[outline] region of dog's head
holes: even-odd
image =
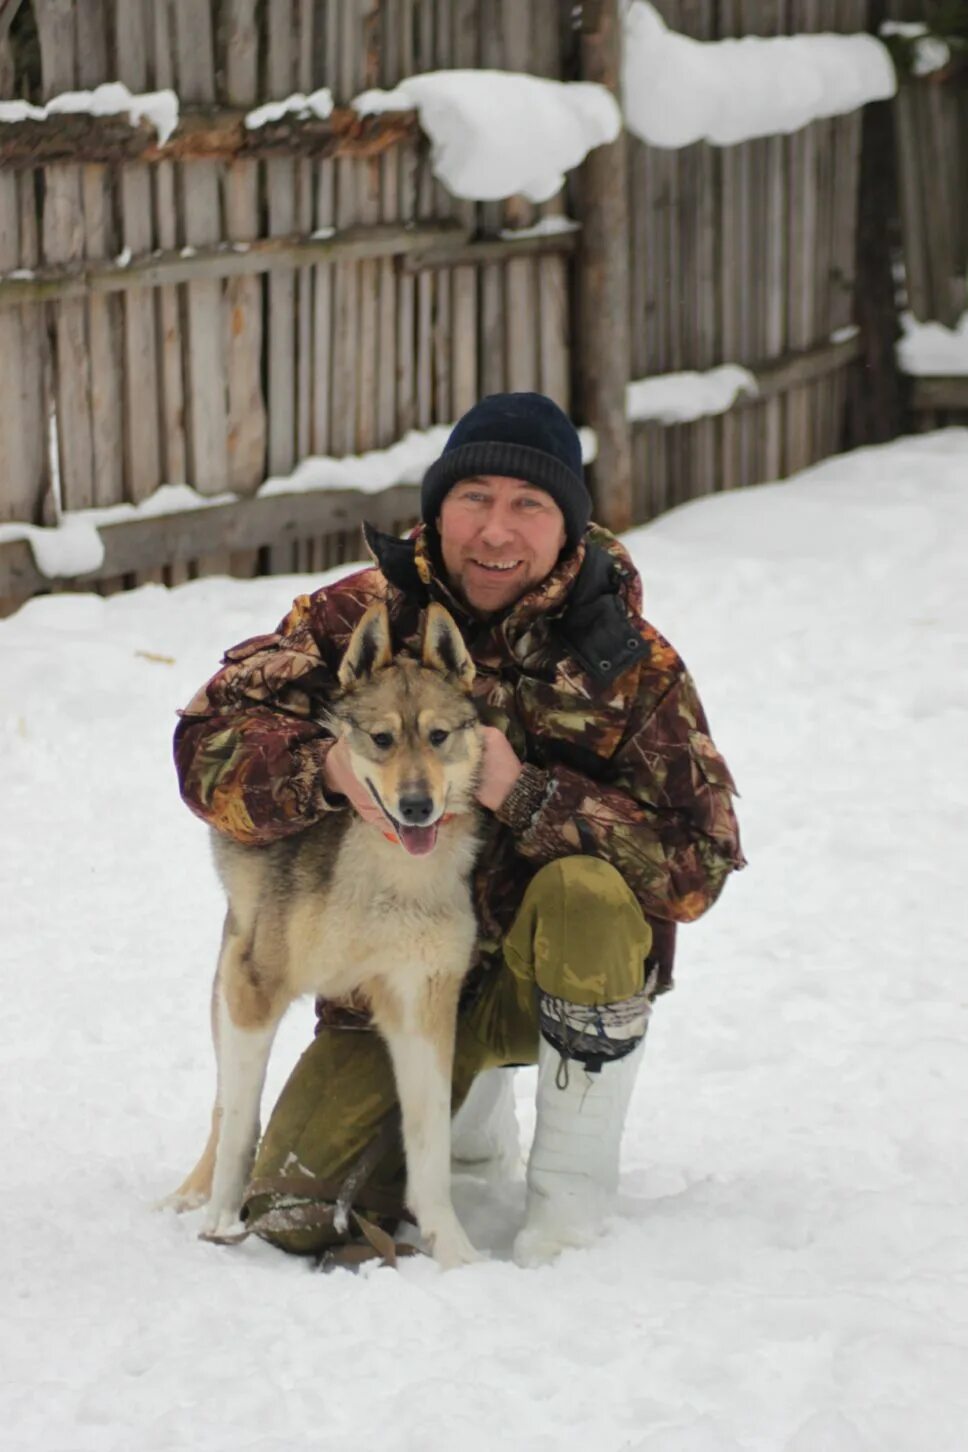
[[[381,809],[402,845],[411,855],[424,855],[434,849],[442,818],[474,810],[474,792],[481,766],[483,745],[477,712],[469,694],[475,673],[473,662],[453,619],[443,607],[432,603],[426,613],[420,660],[392,655],[389,619],[385,605],[371,606],[354,630],[338,672],[342,693],[333,707],[334,721],[347,743],[354,772]]]

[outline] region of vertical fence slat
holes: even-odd
[[[95,499],[93,428],[90,403],[90,374],[86,309],[83,300],[65,300],[54,304],[54,381],[62,503],[71,510],[93,507]],[[77,166],[61,165],[46,167],[43,219],[43,255],[47,263],[77,262],[84,253],[84,223],[81,181]],[[36,0],[35,9],[40,41],[45,98],[74,87],[76,46],[72,0]]]
[[[506,308],[504,290],[505,277],[503,264],[485,264],[480,268],[479,357],[479,372],[481,392],[487,394],[504,391],[506,387],[505,356],[505,330]],[[502,33],[502,16],[501,0],[479,0],[480,64],[483,68],[504,69],[506,65]],[[495,235],[502,225],[501,204],[485,203],[480,206],[479,216],[484,234]]]
[[[396,386],[397,430],[401,436],[416,426],[415,362],[416,279],[412,274],[402,273],[397,278],[397,373]],[[416,219],[416,178],[419,143],[411,140],[399,148],[398,175],[399,217],[405,223]],[[400,15],[399,38],[399,75],[405,77],[414,73],[413,24],[414,0],[399,0]]]
[[[124,371],[124,451],[125,497],[135,502],[145,499],[162,481],[158,375],[154,299],[150,291],[135,288],[123,295]],[[144,0],[116,0],[116,36],[117,78],[135,93],[148,90],[148,41]],[[150,174],[144,166],[131,165],[119,167],[121,230],[123,246],[133,256],[143,255],[154,246]]]
[[[451,328],[451,414],[455,420],[472,406],[478,395],[478,270],[470,265],[453,268]],[[478,62],[477,0],[453,0],[454,8],[453,33],[453,60],[456,68],[474,68]],[[456,215],[465,226],[474,226],[476,219],[476,208],[473,202],[464,202],[458,206]]]
[[[47,410],[45,367],[46,339],[44,309],[36,305],[0,311],[0,521],[19,520],[38,524],[44,522],[49,484]],[[37,239],[35,177],[31,170],[18,174],[0,171],[0,272],[37,265]],[[13,88],[13,62],[5,40],[0,42],[0,98],[6,99]]]
[[[92,295],[87,300],[94,480],[94,501],[99,505],[115,504],[123,499],[123,462],[121,380],[122,299]],[[114,256],[119,252],[114,222],[113,178],[105,165],[85,165],[81,170],[81,185],[84,213],[85,255],[98,261]],[[104,0],[90,0],[76,8],[77,43],[76,80],[81,88],[90,89],[109,78],[107,7]]]
[[[166,284],[155,291],[161,398],[163,472],[166,483],[186,482],[188,478],[184,389],[182,366],[182,330],[178,288]],[[178,244],[178,224],[175,193],[175,168],[173,163],[165,162],[155,167],[154,182],[157,240],[159,247],[169,251]],[[171,29],[171,12],[167,3],[158,3],[153,9],[153,84],[158,89],[174,87],[175,82],[173,40]]]
[[[266,445],[266,412],[261,379],[263,328],[261,279],[254,277],[231,277],[225,283],[226,359],[228,422],[228,473],[230,489],[244,495],[252,493],[264,478]],[[230,106],[247,107],[258,99],[259,42],[255,18],[256,0],[226,0],[223,17],[225,29],[225,96]],[[224,180],[225,228],[228,239],[244,244],[259,237],[259,179],[257,162],[239,161],[226,166]]]
[[[535,284],[535,304],[538,316],[537,349],[538,353],[536,386],[554,399],[567,411],[570,407],[568,262],[562,256],[534,259]],[[556,0],[533,0],[530,38],[533,73],[555,79],[561,78],[564,60],[562,38],[559,27],[560,9]],[[541,209],[544,216],[562,216],[567,214],[567,186]]]
[[[300,268],[296,276],[296,316],[297,338],[296,361],[296,457],[301,460],[311,452],[312,363],[312,322],[313,272],[312,268]],[[314,51],[314,0],[298,0],[297,19],[297,57],[296,76],[297,88],[306,95],[314,89],[313,67]],[[311,161],[304,159],[297,164],[297,224],[300,235],[307,235],[313,230],[314,192],[314,167]]]
[[[379,304],[378,309],[378,394],[376,402],[376,435],[378,446],[385,447],[396,439],[397,335],[397,270],[391,258],[378,263]],[[383,6],[379,46],[379,85],[390,90],[400,80],[400,7],[397,2]],[[384,222],[397,221],[400,203],[398,158],[390,154],[379,162],[379,195],[380,217]]]
[[[204,279],[186,284],[184,303],[188,351],[186,412],[188,417],[190,480],[201,493],[216,494],[228,488],[226,385],[223,355],[223,298],[221,281]],[[175,0],[176,44],[179,95],[184,103],[213,103],[215,99],[214,50],[210,9],[187,0]],[[182,164],[180,178],[184,236],[187,246],[209,245],[220,241],[221,227],[218,168],[215,164],[201,161]]]
[[[419,429],[427,429],[433,421],[433,325],[435,278],[430,268],[418,272],[416,294],[416,338],[415,383],[416,424]],[[433,70],[434,0],[415,0],[414,10],[415,26],[414,69],[418,72]],[[416,177],[416,197],[417,217],[422,221],[432,219],[435,207],[435,183],[430,167],[429,156],[423,149]]]
[[[374,449],[378,440],[379,382],[381,369],[379,347],[381,264],[373,259],[359,264],[359,325],[357,447],[362,450]],[[357,13],[356,22],[355,73],[351,80],[351,90],[370,88],[379,85],[381,38],[377,23],[378,15],[364,0]],[[379,158],[357,164],[357,221],[365,227],[379,222],[381,214],[381,163]]]
[[[268,472],[273,476],[291,473],[295,460],[295,275],[287,269],[270,273],[268,278],[267,353],[268,394]],[[292,92],[294,75],[293,0],[270,0],[267,7],[268,45],[267,87],[269,99],[282,100]],[[291,235],[295,229],[295,163],[290,157],[269,160],[265,166],[268,203],[269,233],[273,237]]]

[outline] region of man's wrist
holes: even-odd
[[[317,743],[317,750],[321,756],[318,772],[319,789],[323,804],[329,810],[340,810],[349,807],[349,800],[332,778],[329,762],[330,754],[338,742],[331,739],[325,739]]]
[[[496,818],[517,833],[522,833],[528,829],[547,796],[551,778],[547,770],[525,763],[522,767],[515,782],[501,804],[494,811]]]

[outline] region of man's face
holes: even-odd
[[[487,615],[504,609],[552,572],[567,535],[563,513],[549,494],[523,481],[503,476],[477,476],[458,482],[444,498],[437,523],[444,565],[451,585],[476,610]]]

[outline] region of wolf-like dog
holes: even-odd
[[[211,1134],[202,1158],[171,1200],[178,1209],[209,1202],[202,1236],[217,1240],[236,1239],[242,1198],[259,1134],[260,1101],[268,1058],[279,1020],[295,997],[316,992],[332,998],[361,990],[391,1055],[401,1108],[409,1206],[437,1262],[448,1267],[478,1259],[453,1210],[450,1191],[450,1118],[452,1065],[459,991],[470,962],[476,930],[468,882],[477,850],[476,786],[482,765],[482,734],[470,691],[475,668],[454,622],[443,606],[431,605],[426,613],[421,660],[392,655],[387,608],[376,604],[358,622],[339,668],[340,694],[328,707],[327,725],[347,743],[352,768],[386,818],[384,832],[351,811],[329,813],[311,828],[269,846],[245,846],[213,833],[214,858],[229,901],[211,1003],[217,1065],[217,1089]]]

